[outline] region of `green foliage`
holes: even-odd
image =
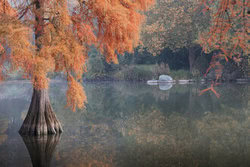
[[[141,50],[142,49],[139,48],[135,49],[134,53],[125,53],[124,55],[120,55],[118,56],[119,64],[121,65],[138,64],[155,64],[158,60],[159,57],[154,56],[146,50],[141,51]]]
[[[180,0],[176,1],[170,0],[157,0],[157,3],[153,9],[146,13],[148,17],[142,33],[142,38],[144,46],[150,52],[155,55],[159,54],[163,50],[166,48],[176,51],[182,48],[188,48],[193,46],[198,38],[198,34],[203,31],[207,29],[209,24],[210,19],[209,14],[201,12],[199,6],[201,6],[199,0]]]
[[[98,52],[96,48],[92,48],[91,52],[89,54],[89,58],[87,64],[87,72],[85,73],[83,78],[89,80],[110,80],[111,77],[114,71],[115,71],[118,69],[119,65],[111,63],[107,63],[104,57]]]
[[[115,81],[116,80],[135,81],[144,81],[154,79],[158,79],[160,75],[164,75],[165,74],[170,75],[173,79],[177,80],[182,79],[190,79],[195,77],[188,71],[186,70],[176,70],[178,71],[172,70],[170,72],[170,70],[167,64],[156,64],[154,65],[140,65],[126,66],[114,74]]]
[[[150,68],[146,68],[146,66],[137,66],[131,65],[133,66],[126,66],[121,69],[121,70],[116,73],[115,72],[114,78],[117,80],[134,81],[142,81],[151,79],[153,74]]]
[[[192,78],[192,74],[188,71],[184,70],[178,70],[176,71],[172,71],[170,72],[170,76],[174,78],[173,79],[177,80],[182,79],[188,79]]]
[[[168,74],[169,76],[170,70],[170,69],[168,65],[169,64],[160,63],[162,64],[158,64],[154,65],[153,70],[154,76],[153,74],[154,78],[159,79],[157,78],[161,75]]]

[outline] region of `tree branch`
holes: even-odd
[[[19,16],[18,20],[22,19],[25,15],[30,7],[31,6],[35,4],[35,1],[30,4],[24,9],[21,11],[24,11],[21,16]]]

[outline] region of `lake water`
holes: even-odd
[[[29,82],[22,81],[18,82],[6,82],[0,83],[0,167],[25,167],[32,166],[99,167],[160,167],[171,166],[180,167],[185,166],[196,167],[200,166],[223,167],[246,167],[250,165],[250,84],[220,84],[216,89],[221,96],[218,100],[213,93],[208,92],[199,97],[199,91],[207,87],[205,85],[181,85],[151,86],[141,83],[106,82],[98,83],[84,83],[88,101],[86,109],[73,112],[65,108],[66,102],[65,93],[68,86],[63,82],[52,82],[50,89],[51,102],[58,118],[62,123],[64,131],[61,135],[42,137],[20,137],[18,131],[26,115],[29,105],[32,92],[32,88]]]

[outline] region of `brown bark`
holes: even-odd
[[[50,103],[49,97],[47,89],[39,90],[33,89],[33,94],[30,106],[26,117],[21,128],[20,127],[19,133],[23,135],[41,135],[52,134],[61,133],[62,131],[62,127],[55,114]]]
[[[57,119],[55,114],[53,112],[50,102],[47,89],[39,90],[33,89],[33,94],[31,103],[29,109],[28,113],[19,132],[20,134],[33,135],[40,135],[53,134],[60,133],[62,132],[62,128],[60,123]],[[44,5],[44,2],[39,0],[35,0],[34,3],[37,11],[35,14],[35,19],[36,23],[35,28],[35,41],[37,48],[38,52],[41,48],[41,44],[38,39],[42,35],[43,31],[43,27],[44,23],[43,18],[43,12],[38,10],[41,10]]]
[[[40,136],[22,136],[22,137],[27,149],[28,149],[32,163],[34,167],[49,167],[50,165],[54,150],[60,139],[60,134],[56,134],[58,135]]]

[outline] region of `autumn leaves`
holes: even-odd
[[[54,0],[50,1],[44,0],[34,0],[29,4],[24,1],[18,1],[12,0],[13,7],[6,3],[0,2],[0,7],[1,21],[0,26],[1,52],[3,51],[3,47],[10,48],[10,52],[7,57],[13,69],[21,69],[26,77],[31,79],[35,90],[48,89],[50,83],[46,75],[50,72],[64,72],[67,76],[68,84],[67,99],[68,105],[74,110],[77,108],[83,108],[87,98],[80,82],[83,74],[86,70],[85,64],[87,60],[89,47],[94,45],[105,55],[108,62],[118,63],[117,54],[122,54],[126,51],[131,52],[139,43],[139,37],[141,25],[143,21],[143,14],[140,12],[147,10],[154,2],[154,0],[137,0],[133,1],[127,0],[105,0],[83,1],[76,1],[73,6],[69,6],[66,0]],[[6,56],[1,56],[1,68],[7,60]]]

